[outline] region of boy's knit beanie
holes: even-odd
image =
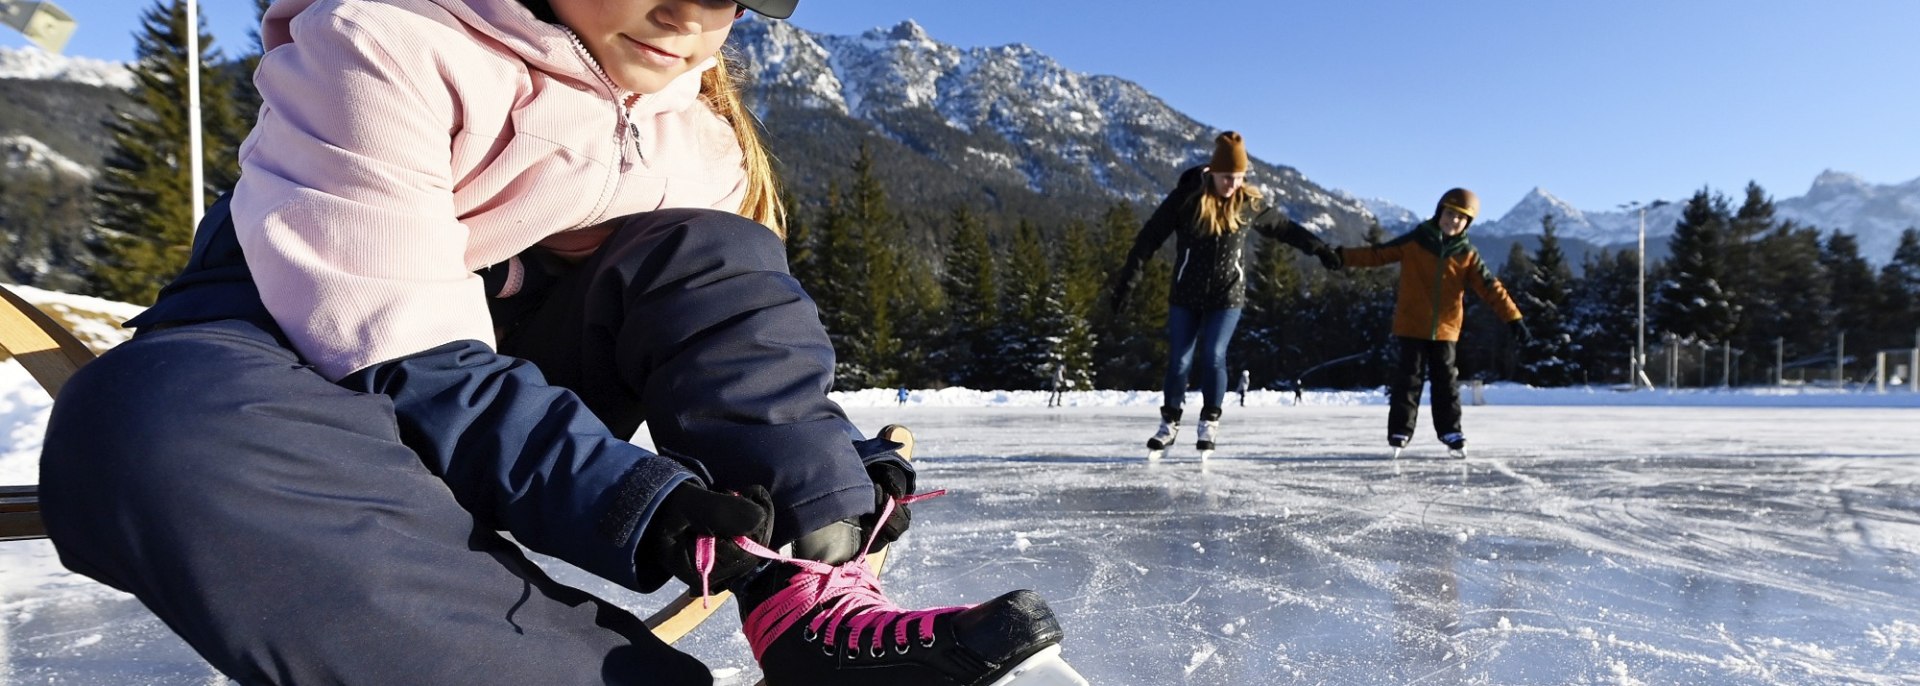
[[[1244,173],[1251,168],[1241,135],[1233,131],[1228,131],[1219,135],[1215,141],[1215,147],[1208,170],[1213,173],[1233,174]]]

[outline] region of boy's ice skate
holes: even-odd
[[[1391,449],[1391,459],[1398,459],[1408,444],[1410,436],[1400,434],[1391,434],[1388,438],[1388,443]]]
[[[769,686],[1087,686],[1087,682],[1058,655],[1063,631],[1045,601],[1030,590],[1014,591],[979,605],[911,610],[895,605],[883,592],[866,562],[871,537],[853,558],[836,564],[803,559],[797,543],[795,557],[781,555],[743,538],[736,540],[742,547],[774,563],[740,591],[743,630]]]
[[[1146,445],[1149,451],[1147,456],[1149,460],[1157,460],[1164,456],[1164,450],[1177,439],[1179,432],[1179,422],[1182,412],[1179,408],[1166,408],[1161,408],[1162,421],[1155,434],[1147,440]]]
[[[1441,436],[1441,441],[1447,445],[1449,456],[1456,459],[1463,459],[1467,458],[1466,441],[1463,434],[1457,432],[1448,434]]]

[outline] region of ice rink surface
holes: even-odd
[[[915,505],[915,522],[885,578],[890,594],[907,607],[977,602],[1014,588],[1036,588],[1053,604],[1068,632],[1064,655],[1097,685],[1404,684],[1912,684],[1920,682],[1920,413],[1906,408],[1543,406],[1492,405],[1466,408],[1472,459],[1454,462],[1428,432],[1398,462],[1385,459],[1385,407],[1375,405],[1229,407],[1215,458],[1198,462],[1188,432],[1162,462],[1147,463],[1141,444],[1157,420],[1151,406],[957,408],[911,405],[849,408],[862,427],[907,423],[918,433],[921,485],[951,494]],[[132,599],[62,570],[44,541],[0,544],[0,684],[226,684]],[[713,666],[719,685],[750,684],[758,677],[730,611],[682,644]],[[567,569],[558,575],[645,613],[663,599],[635,596]],[[12,450],[37,437],[15,427]]]

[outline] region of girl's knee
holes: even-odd
[[[615,242],[635,242],[651,246],[638,254],[652,255],[664,251],[713,259],[738,269],[758,271],[787,271],[787,262],[784,241],[768,227],[733,213],[706,209],[669,209],[630,216],[609,241]]]

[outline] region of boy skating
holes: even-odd
[[[1437,205],[1434,217],[1405,234],[1379,246],[1339,249],[1342,266],[1373,267],[1394,263],[1401,265],[1393,327],[1400,354],[1391,389],[1388,442],[1397,457],[1413,435],[1423,382],[1432,381],[1433,423],[1437,435],[1454,457],[1465,457],[1466,439],[1462,430],[1455,349],[1462,326],[1465,290],[1470,286],[1482,300],[1491,305],[1517,338],[1530,341],[1530,334],[1515,303],[1466,238],[1466,231],[1480,209],[1477,196],[1465,188],[1447,190]]]

